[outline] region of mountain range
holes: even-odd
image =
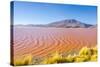
[[[87,24],[74,19],[66,19],[64,20],[58,21],[47,24],[42,25],[42,24],[35,25],[33,24],[23,25],[25,26],[38,27],[50,27],[63,28],[93,28],[97,26],[98,25]],[[15,25],[18,26],[24,26],[22,25]]]

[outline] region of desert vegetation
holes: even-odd
[[[51,56],[47,58],[45,58],[40,62],[38,63],[41,64],[49,64],[62,63],[67,63],[80,62],[84,62],[89,61],[94,62],[92,61],[97,61],[97,55],[98,57],[97,51],[97,47],[90,48],[86,47],[81,48],[83,49],[79,49],[81,50],[77,53],[79,54],[75,54],[75,52],[73,55],[69,54],[69,55],[63,57],[59,52],[54,52],[56,53],[51,54]],[[35,64],[36,60],[33,60],[34,56],[33,58],[32,55],[28,55],[26,56],[22,59],[18,60],[19,59],[14,60],[14,64],[15,66],[18,65],[26,65]]]

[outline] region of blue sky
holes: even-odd
[[[97,7],[95,6],[90,6],[76,5],[60,4],[53,4],[47,3],[31,2],[26,2],[18,1],[14,1],[14,24],[46,24],[57,21],[67,19],[75,19],[80,21],[84,23],[92,24],[96,24],[97,22]]]

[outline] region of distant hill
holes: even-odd
[[[81,22],[74,19],[67,19],[65,20],[58,21],[48,24],[49,27],[57,27],[70,28],[88,28],[94,25],[89,24],[86,24]]]
[[[95,25],[83,23],[77,20],[73,19],[66,19],[64,20],[58,21],[47,24],[43,25],[36,25],[32,24],[24,25],[24,26],[37,27],[51,27],[64,28],[93,28],[97,26]],[[18,26],[20,25],[15,25]],[[22,26],[22,25],[21,24],[21,26]]]

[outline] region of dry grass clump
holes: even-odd
[[[32,64],[33,59],[32,61],[32,55],[28,55],[26,56],[21,59],[15,59],[13,64],[15,65],[13,66],[19,66],[24,65],[28,65]]]

